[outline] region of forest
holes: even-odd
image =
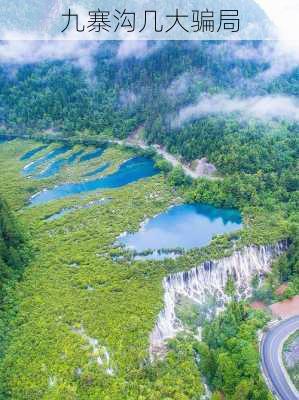
[[[0,304],[2,309],[3,303],[3,299],[5,296],[5,291],[8,284],[19,277],[26,264],[26,261],[28,261],[29,251],[26,245],[26,239],[21,227],[7,204],[7,202],[1,198],[0,201],[0,286]]]
[[[264,400],[272,398],[268,391],[264,382],[260,375],[259,360],[259,356],[256,350],[256,331],[264,326],[267,321],[267,316],[251,309],[243,303],[232,302],[228,307],[225,313],[216,318],[213,323],[206,326],[203,335],[204,342],[198,345],[200,357],[200,367],[207,378],[210,386],[214,389],[213,400],[218,400],[222,398],[222,393],[224,393],[226,398],[235,400],[244,399]]]

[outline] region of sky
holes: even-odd
[[[278,29],[279,38],[282,40],[292,41],[296,40],[299,41],[299,0],[255,0],[257,4],[261,6],[265,11],[268,16],[274,23]]]

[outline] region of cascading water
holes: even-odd
[[[163,353],[165,349],[165,341],[174,337],[179,331],[183,330],[183,326],[180,320],[176,317],[175,310],[177,301],[179,297],[183,296],[200,305],[204,304],[208,297],[211,296],[217,300],[218,310],[221,310],[225,304],[230,300],[230,296],[224,292],[229,278],[233,278],[235,283],[236,295],[238,299],[244,299],[250,296],[252,290],[251,285],[252,277],[257,276],[261,277],[269,271],[273,260],[280,255],[287,249],[288,245],[287,241],[281,241],[275,245],[257,246],[246,247],[239,251],[235,251],[231,256],[213,261],[207,261],[187,272],[182,272],[170,275],[163,280],[164,294],[164,308],[159,315],[154,329],[150,336],[150,355],[152,359],[156,356]]]

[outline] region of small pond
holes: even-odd
[[[156,259],[157,250],[166,249],[179,249],[189,250],[193,248],[199,248],[208,245],[215,235],[229,233],[238,230],[242,227],[242,218],[238,211],[231,209],[222,209],[202,204],[184,204],[169,208],[166,212],[162,213],[145,223],[138,232],[123,235],[119,238],[118,242],[128,248],[140,253],[150,250],[154,253],[152,259]],[[143,259],[149,259],[151,255],[147,254]],[[158,258],[161,259],[163,255],[161,251]]]

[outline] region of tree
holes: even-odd
[[[211,399],[212,400],[223,400],[223,394],[222,396],[221,392],[217,391],[213,393]]]
[[[251,384],[250,382],[246,380],[242,380],[238,385],[232,398],[232,400],[250,400],[250,397],[249,397],[251,390]]]
[[[168,178],[171,184],[175,186],[182,186],[190,183],[190,179],[187,177],[186,176],[182,168],[180,167],[174,167],[170,173],[169,172]]]

